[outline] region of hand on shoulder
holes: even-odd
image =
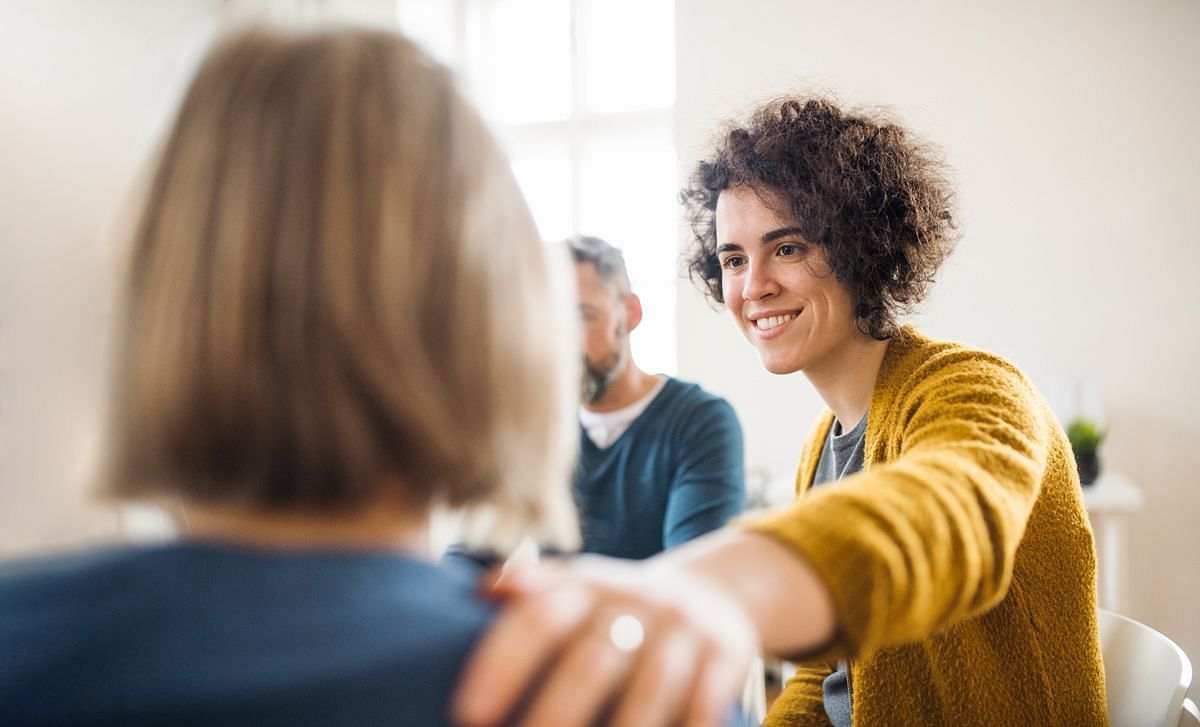
[[[503,724],[519,711],[522,725],[565,727],[593,724],[599,716],[614,725],[715,725],[724,722],[740,692],[758,644],[758,634],[747,612],[733,597],[703,577],[682,569],[589,556],[512,569],[490,586],[489,593],[505,603],[495,623],[476,648],[454,699],[454,717],[469,727]]]

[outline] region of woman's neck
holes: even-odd
[[[818,366],[805,369],[804,373],[834,414],[844,430],[853,429],[867,413],[876,382],[888,345],[888,341],[880,341],[864,336],[855,336],[845,343]]]
[[[349,511],[328,513],[263,511],[193,502],[184,503],[181,524],[186,538],[281,550],[321,549],[344,550],[390,550],[431,558],[427,513],[405,510],[389,500],[375,503]]]

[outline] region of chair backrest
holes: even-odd
[[[1186,655],[1174,642],[1152,628],[1126,617],[1101,609],[1099,613],[1099,626],[1107,687],[1107,702],[1112,727],[1175,727],[1179,724],[1183,702],[1192,678],[1191,664]]]
[[[1182,709],[1179,722],[1179,727],[1200,727],[1200,708],[1189,698],[1185,698],[1182,705]]]
[[[765,718],[766,710],[765,662],[761,655],[756,655],[750,669],[750,673],[744,686],[742,700],[742,715],[746,724],[755,726],[760,725]]]

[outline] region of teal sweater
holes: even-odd
[[[742,511],[744,504],[744,469],[742,431],[732,407],[723,399],[706,392],[696,385],[669,378],[660,393],[610,448],[598,449],[581,429],[579,462],[574,480],[574,494],[579,510],[584,552],[634,559],[645,558],[718,528]]]
[[[184,541],[155,547],[118,547],[48,557],[0,566],[0,723],[62,725],[449,725],[450,696],[466,657],[491,620],[494,607],[476,595],[473,582],[419,559],[381,551],[273,551]]]

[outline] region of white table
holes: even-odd
[[[1121,575],[1126,556],[1126,528],[1128,515],[1142,510],[1144,500],[1142,491],[1127,478],[1120,474],[1105,472],[1091,485],[1083,487],[1084,502],[1097,538],[1097,549],[1099,576],[1099,606],[1105,609],[1120,612],[1123,595],[1121,588]]]

